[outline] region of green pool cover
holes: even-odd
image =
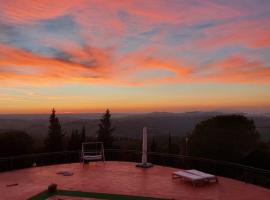
[[[116,194],[99,193],[89,192],[76,191],[62,190],[58,190],[54,193],[48,193],[47,189],[46,191],[40,193],[28,199],[29,200],[45,200],[50,197],[55,195],[64,196],[76,197],[91,198],[101,199],[112,200],[169,200],[167,199],[161,198],[145,197],[139,196],[135,196]]]

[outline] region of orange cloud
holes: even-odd
[[[204,74],[202,77],[198,76],[199,79],[204,79],[210,82],[214,81],[215,82],[241,83],[270,83],[270,68],[262,62],[246,58],[242,56],[232,56],[216,62],[212,63],[204,69],[202,69],[200,73]],[[210,72],[206,75],[203,73],[206,71]]]
[[[37,55],[30,52],[3,45],[0,45],[0,75],[2,83],[23,84],[29,84],[33,85],[48,84],[80,83],[103,84],[138,85],[153,84],[176,83],[191,83],[210,82],[257,83],[270,83],[270,68],[261,62],[240,56],[229,57],[223,60],[212,63],[205,67],[199,67],[186,65],[174,60],[158,58],[140,54],[131,54],[116,60],[112,58],[110,51],[102,49],[87,47],[84,50],[80,49],[70,49],[66,51],[76,60],[64,60]],[[174,75],[166,75],[157,77],[153,77],[141,79],[136,77],[137,72],[143,72],[146,70],[163,70],[172,72]],[[78,60],[86,58],[90,56],[93,62],[82,64]]]
[[[78,62],[58,59],[37,55],[27,51],[20,49],[13,48],[5,45],[0,45],[0,76],[2,77],[1,81],[13,82],[41,84],[51,83],[52,80],[56,83],[81,82],[95,82],[97,83],[102,82],[106,82],[110,80],[109,74],[109,67],[106,52],[96,48],[87,48],[88,56],[92,59],[94,63],[89,63],[82,64]]]
[[[104,1],[100,0],[94,1],[81,0],[75,1],[54,1],[49,3],[45,0],[28,1],[24,0],[20,1],[10,0],[0,5],[1,11],[0,17],[7,23],[23,25],[61,16],[69,15],[79,25],[78,32],[79,42],[70,41],[70,38],[49,36],[42,39],[37,46],[52,47],[71,57],[65,59],[54,57],[49,57],[4,44],[0,42],[0,82],[40,84],[80,82],[78,83],[135,85],[152,84],[176,83],[225,82],[269,82],[269,70],[264,61],[248,59],[243,57],[225,58],[205,67],[195,64],[191,65],[189,61],[181,57],[181,52],[183,48],[167,46],[165,51],[162,39],[168,39],[168,32],[173,30],[163,29],[154,36],[155,42],[147,40],[144,44],[131,52],[119,53],[122,47],[120,43],[125,39],[127,44],[132,43],[133,37],[162,25],[170,25],[179,29],[186,26],[195,26],[201,22],[215,21],[232,19],[234,17],[243,17],[247,11],[223,5],[213,1],[196,1],[196,5],[189,1],[174,2],[145,0],[135,1]],[[269,19],[259,20],[238,20],[206,28],[203,32],[204,37],[196,38],[188,44],[194,46],[203,51],[226,46],[238,44],[253,48],[270,47],[270,28],[261,24],[270,24]],[[164,76],[141,78],[136,77],[136,73],[147,71],[161,70],[168,71],[173,75],[164,74]],[[180,51],[179,56],[160,56],[155,52],[156,48],[160,52],[164,51],[164,55],[168,55],[167,50]]]

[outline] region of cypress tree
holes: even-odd
[[[97,130],[97,137],[98,141],[103,142],[105,148],[107,148],[112,147],[113,137],[112,135],[115,129],[115,128],[112,127],[111,120],[111,115],[109,109],[107,109],[105,113],[100,120],[98,132]]]
[[[54,108],[53,107],[49,120],[50,126],[49,124],[48,136],[46,142],[46,146],[48,151],[52,152],[61,151],[63,150],[63,138],[64,136],[62,132],[62,128],[60,123],[57,117],[56,116],[56,112]]]

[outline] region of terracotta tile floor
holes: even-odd
[[[210,184],[199,187],[194,187],[190,184],[177,179],[172,179],[171,173],[178,169],[159,166],[147,169],[136,168],[135,163],[125,162],[94,162],[87,165],[83,165],[79,163],[47,166],[0,173],[0,200],[24,200],[46,189],[49,184],[56,183],[60,189],[88,191],[91,192],[101,192],[115,194],[123,194],[141,196],[148,196],[170,198],[182,200],[208,200],[212,199],[217,200],[270,200],[270,190],[257,186],[222,177],[219,177],[219,183],[215,184]],[[60,171],[67,171],[75,173],[71,176],[64,176],[55,174]],[[5,185],[18,183],[18,186],[9,187]]]

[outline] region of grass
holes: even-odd
[[[101,199],[112,200],[169,200],[167,199],[161,198],[145,197],[139,196],[135,196],[116,194],[99,193],[89,192],[76,191],[62,190],[58,190],[54,193],[52,194],[50,193],[46,190],[28,199],[29,200],[45,200],[50,197],[55,195],[64,196],[78,197],[91,198]]]

